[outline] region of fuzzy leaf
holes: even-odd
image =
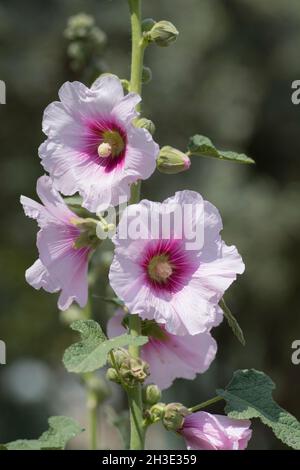
[[[39,439],[33,440],[17,440],[7,444],[0,446],[0,450],[60,450],[64,449],[69,440],[75,437],[83,431],[80,425],[76,421],[71,418],[62,416],[55,416],[48,419],[49,429],[43,433]]]
[[[188,149],[191,154],[206,157],[210,157],[239,163],[246,164],[251,164],[255,163],[253,159],[248,157],[244,154],[240,154],[235,152],[218,150],[214,145],[209,138],[201,135],[195,135],[190,138],[188,145]]]
[[[143,336],[138,336],[134,337],[127,334],[108,340],[104,334],[99,324],[92,320],[79,320],[72,323],[71,328],[81,334],[82,340],[69,347],[65,352],[63,359],[64,364],[68,371],[71,372],[80,373],[91,372],[105,365],[107,360],[108,353],[113,349],[133,345],[140,346],[144,344],[148,341],[148,338]]]
[[[228,324],[236,337],[240,342],[244,347],[246,343],[243,332],[237,320],[231,312],[226,303],[224,299],[222,299],[219,304],[223,311],[225,317],[228,323]]]
[[[300,424],[297,419],[282,408],[273,400],[272,393],[275,385],[271,379],[262,372],[251,369],[249,370],[239,370],[235,372],[231,381],[228,385],[225,390],[217,390],[217,394],[226,400],[227,404],[225,410],[229,417],[240,419],[245,419],[258,418],[265,424],[271,428],[277,438],[287,445],[298,450],[300,449]]]

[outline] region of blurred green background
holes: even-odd
[[[236,244],[246,263],[246,272],[230,290],[226,298],[244,330],[247,342],[244,349],[232,335],[225,322],[213,332],[219,343],[218,357],[208,372],[193,382],[177,380],[174,387],[165,393],[164,398],[192,405],[213,396],[216,388],[226,385],[235,369],[254,367],[269,374],[277,385],[275,396],[279,403],[300,419],[300,368],[291,363],[291,342],[300,337],[299,275],[300,255],[300,158],[300,108],[291,103],[291,82],[300,78],[300,4],[297,0],[144,0],[144,16],[171,20],[181,32],[177,43],[169,48],[150,47],[146,55],[146,64],[152,68],[153,81],[144,87],[144,114],[155,122],[157,129],[155,136],[160,145],[172,145],[184,150],[189,137],[196,133],[207,135],[221,148],[245,152],[256,160],[256,166],[250,167],[194,157],[190,171],[176,176],[156,175],[142,185],[143,197],[161,200],[181,189],[189,188],[198,191],[218,207],[224,219],[224,240]],[[80,77],[81,71],[74,72],[67,57],[68,44],[63,34],[69,16],[83,11],[94,16],[97,24],[107,35],[107,44],[100,57],[100,68],[128,79],[130,56],[130,29],[126,0],[26,0],[0,0],[0,77],[7,85],[7,105],[1,105],[1,227],[0,338],[7,343],[7,365],[0,367],[0,442],[26,437],[37,437],[46,427],[47,417],[53,414],[67,414],[85,424],[84,391],[76,376],[67,373],[61,363],[62,352],[75,339],[66,323],[75,312],[68,312],[63,319],[57,310],[55,296],[35,290],[25,283],[24,272],[37,257],[35,244],[36,224],[24,216],[18,199],[21,193],[35,198],[35,180],[43,173],[36,150],[44,138],[41,129],[42,113],[47,104],[56,99],[58,89],[64,81]],[[102,448],[120,448],[119,438],[111,423],[110,405],[121,411],[127,404],[117,386],[112,388],[111,398],[99,415]],[[110,255],[108,246],[99,252],[94,264],[105,263],[93,277],[93,307],[95,318],[103,323],[111,312],[98,296],[106,292],[107,265]],[[181,448],[184,442],[155,425],[149,434],[148,448]],[[251,449],[279,449],[284,448],[266,428],[255,422]],[[70,446],[85,448],[87,436],[83,435]],[[221,412],[223,407],[219,404],[211,410]]]

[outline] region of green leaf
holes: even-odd
[[[235,152],[218,150],[214,145],[209,138],[201,135],[195,135],[190,138],[188,145],[188,149],[191,154],[206,157],[210,157],[239,163],[246,164],[252,164],[256,162],[253,159],[248,157],[244,154],[240,154]]]
[[[225,390],[217,390],[217,394],[226,400],[227,404],[225,410],[229,417],[240,419],[245,419],[258,418],[265,424],[271,428],[277,438],[287,445],[298,450],[300,449],[300,424],[297,419],[282,408],[273,400],[272,393],[275,385],[271,379],[262,372],[253,369],[249,370],[240,370],[235,372],[231,381]]]
[[[105,365],[107,360],[107,356],[110,351],[114,349],[131,345],[141,346],[147,342],[149,338],[142,336],[137,336],[135,337],[127,334],[108,340],[107,339],[98,323],[92,320],[79,320],[72,323],[71,328],[81,334],[82,340],[69,347],[65,352],[63,359],[64,364],[68,371],[71,372],[80,373],[91,372]]]
[[[49,429],[43,433],[39,439],[33,440],[17,440],[7,444],[0,446],[0,450],[60,450],[64,449],[69,440],[75,437],[83,431],[80,425],[76,421],[71,418],[63,416],[55,416],[48,419]]]
[[[227,305],[226,304],[224,299],[222,299],[219,303],[219,304],[223,311],[225,317],[229,325],[237,339],[238,339],[244,347],[246,343],[243,332],[237,320],[231,312]]]

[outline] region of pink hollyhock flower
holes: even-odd
[[[184,438],[189,450],[244,450],[247,446],[253,432],[249,428],[252,423],[248,420],[241,420],[231,419],[225,416],[219,415],[213,415],[206,412],[200,411],[186,416],[184,420],[184,424],[182,428],[179,432]]]
[[[202,333],[197,335],[176,336],[167,332],[164,325],[160,325],[152,321],[144,321],[142,324],[142,334],[149,335],[149,341],[141,349],[141,357],[150,365],[150,376],[147,378],[146,383],[155,383],[161,389],[165,389],[171,386],[175,378],[194,379],[197,373],[203,373],[208,369],[215,357],[217,349],[217,344],[209,332]],[[124,312],[120,309],[109,321],[107,327],[107,332],[110,339],[125,333],[125,327],[121,324],[124,317]],[[220,314],[219,318],[223,318]]]
[[[26,215],[37,220],[40,229],[37,236],[37,245],[39,253],[39,258],[26,272],[26,281],[36,289],[42,288],[48,292],[56,292],[61,291],[58,302],[58,307],[62,310],[66,310],[74,300],[82,307],[86,305],[88,294],[87,272],[88,268],[88,256],[91,250],[89,246],[75,248],[74,244],[80,236],[81,230],[73,223],[81,219],[68,208],[59,194],[52,186],[51,179],[47,176],[43,176],[38,179],[37,186],[37,193],[41,200],[43,205],[25,196],[21,196],[21,201]]]
[[[65,195],[71,195],[78,191],[83,197],[83,206],[92,212],[103,210],[110,205],[117,205],[120,198],[129,198],[130,192],[130,185],[140,179],[147,179],[154,172],[156,165],[156,158],[159,148],[148,131],[134,126],[131,121],[139,114],[134,109],[141,99],[136,93],[130,93],[125,96],[120,80],[116,76],[110,75],[105,75],[96,80],[90,89],[79,82],[67,82],[59,89],[59,96],[60,100],[50,104],[44,112],[43,129],[48,138],[40,147],[39,152],[43,166],[53,179],[55,187]]]
[[[217,312],[216,307],[226,290],[236,278],[237,273],[244,272],[244,265],[240,256],[234,246],[227,246],[220,237],[222,226],[221,218],[216,208],[194,191],[182,191],[161,203],[156,203],[145,200],[136,205],[129,206],[124,212],[113,240],[115,247],[115,255],[110,270],[109,278],[112,287],[131,313],[140,315],[144,319],[154,319],[157,323],[165,324],[166,330],[172,334],[182,335],[189,334],[193,335],[207,331],[215,324]],[[202,231],[202,243],[191,243],[191,228],[194,233]],[[185,216],[176,220],[179,208]],[[170,217],[174,219],[174,223],[169,223]],[[170,226],[169,234],[165,233]]]

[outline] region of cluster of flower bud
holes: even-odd
[[[95,21],[93,17],[84,13],[80,13],[69,18],[64,34],[64,35],[69,42],[67,53],[70,60],[70,66],[74,72],[80,72],[85,69],[93,68],[94,72],[98,74],[104,71],[104,67],[103,63],[99,58],[99,54],[106,44],[106,35],[100,28],[95,25]]]
[[[167,404],[159,402],[151,407],[146,413],[146,417],[151,423],[155,423],[161,421],[166,429],[169,431],[173,431],[178,432],[183,426],[185,417],[190,414],[189,410],[180,403],[173,403]]]
[[[114,350],[112,354],[109,358],[109,363],[111,367],[107,371],[106,375],[107,379],[115,382],[124,384],[128,387],[133,387],[139,383],[143,383],[150,373],[148,364],[140,358],[134,358],[130,355],[128,351],[122,348]]]

